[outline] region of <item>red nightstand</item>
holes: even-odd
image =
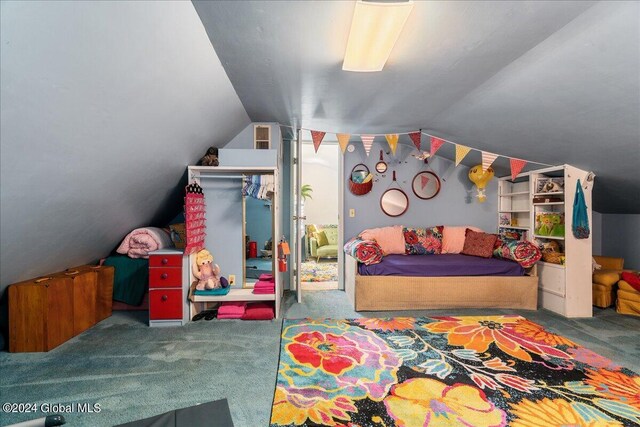
[[[180,326],[186,323],[185,314],[189,311],[184,308],[187,303],[187,297],[184,293],[183,286],[183,252],[176,250],[160,250],[149,253],[149,326]]]

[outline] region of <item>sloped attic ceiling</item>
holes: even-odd
[[[171,200],[177,212],[182,201],[176,189],[188,165],[196,161],[210,145],[223,145],[247,125],[250,121],[219,61],[191,2],[3,2],[1,6],[1,169],[1,289],[13,282],[71,267],[106,256],[132,228],[150,224],[157,215],[167,211]]]
[[[549,164],[569,163],[598,174],[594,194],[594,209],[600,212],[640,213],[640,87],[640,2],[587,2],[553,1],[513,2],[418,1],[383,72],[376,73],[353,73],[340,70],[355,1],[193,2],[236,91],[253,121],[273,121],[333,132],[362,133],[382,133],[424,130],[472,147]]]

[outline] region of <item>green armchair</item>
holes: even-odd
[[[338,231],[337,227],[317,226],[310,226],[309,230],[315,230],[308,234],[310,235],[309,241],[310,253],[319,263],[320,258],[337,258],[338,254]]]

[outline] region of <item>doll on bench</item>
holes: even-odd
[[[216,264],[213,263],[213,257],[209,251],[205,249],[201,249],[196,255],[192,269],[192,274],[199,280],[196,286],[196,290],[207,290],[223,288],[227,288],[229,284],[226,278],[220,276],[220,267]]]

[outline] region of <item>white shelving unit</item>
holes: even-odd
[[[190,255],[185,261],[184,265],[185,275],[188,279],[184,285],[188,287],[189,303],[189,319],[201,311],[216,303],[244,301],[249,302],[273,301],[275,305],[275,318],[280,317],[280,304],[283,291],[281,274],[276,269],[273,273],[275,281],[275,294],[254,294],[252,288],[232,287],[228,294],[216,296],[198,296],[193,294],[196,280],[191,271],[194,255]],[[211,177],[236,177],[240,178],[244,175],[273,175],[275,184],[279,182],[278,167],[274,166],[224,166],[216,167],[188,166],[188,175],[189,183],[201,183],[201,180]],[[272,240],[275,246],[282,235],[281,225],[277,218],[281,216],[279,186],[275,185],[272,201],[273,217],[273,233]],[[207,233],[215,234],[216,225],[207,222]],[[207,199],[206,203],[211,205],[207,207],[207,211],[215,208],[216,201]],[[244,258],[245,254],[239,252],[236,256]],[[236,213],[243,216],[242,212]],[[238,190],[242,190],[240,184]]]
[[[592,300],[591,269],[592,249],[591,236],[587,239],[576,239],[572,233],[572,212],[577,179],[581,181],[588,210],[589,221],[592,225],[591,210],[591,184],[586,182],[587,172],[569,165],[563,165],[520,174],[513,181],[510,176],[499,179],[498,229],[502,232],[508,229],[526,232],[526,238],[536,243],[557,242],[565,256],[565,264],[557,264],[541,261],[537,263],[537,273],[539,277],[539,305],[543,308],[553,311],[567,317],[592,317]],[[564,216],[564,236],[559,229],[554,235],[542,235],[536,231],[536,217],[542,213],[555,213]],[[563,191],[541,192],[537,184],[550,178],[564,181]],[[548,201],[532,203],[537,196],[554,199]],[[505,224],[507,218],[505,214],[509,214],[510,224]]]

